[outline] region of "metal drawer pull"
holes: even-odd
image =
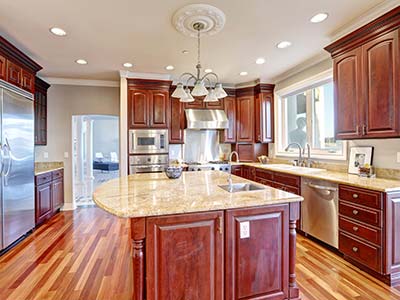
[[[353,231],[357,232],[358,231],[358,227],[354,226],[353,229]]]
[[[357,210],[353,210],[353,214],[356,215],[358,215],[359,211]]]
[[[353,252],[358,252],[359,249],[356,247],[354,247],[352,248]]]
[[[360,198],[359,197],[359,195],[355,193],[352,195],[354,199]]]

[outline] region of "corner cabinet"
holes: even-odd
[[[220,137],[220,139],[222,143],[236,143],[236,100],[235,96],[229,96],[223,99],[224,106],[224,110],[226,114],[228,119],[229,126],[226,130],[225,128],[223,135],[221,132]]]
[[[250,143],[254,142],[254,95],[239,96],[236,100],[237,104],[237,142],[246,142]]]
[[[264,84],[260,87],[268,86],[267,92],[261,92],[256,95],[255,100],[255,142],[260,143],[269,143],[274,141],[274,97],[273,95],[274,85],[268,85]]]
[[[400,47],[399,43],[400,35],[400,6],[330,45],[324,48],[332,54],[333,60],[335,95],[335,130],[337,139],[391,138],[400,136]]]
[[[35,79],[35,85],[34,108],[34,125],[35,145],[47,145],[47,92],[50,85],[41,79],[37,77]]]

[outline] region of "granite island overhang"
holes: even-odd
[[[179,179],[168,179],[164,173],[138,174],[112,180],[102,185],[95,191],[93,198],[96,204],[103,209],[117,216],[131,218],[131,232],[133,248],[133,300],[205,299],[300,299],[295,276],[296,236],[296,221],[299,217],[299,207],[302,197],[266,186],[261,190],[231,193],[222,189],[220,185],[227,185],[228,174],[216,171],[184,172]],[[233,183],[252,183],[248,180],[232,175]]]

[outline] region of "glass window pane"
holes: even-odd
[[[300,144],[303,148],[307,142],[307,126],[306,92],[302,92],[285,98],[286,116],[286,130],[287,142],[291,143],[295,142]]]

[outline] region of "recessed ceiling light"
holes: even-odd
[[[123,66],[127,68],[129,68],[133,67],[133,64],[128,62],[126,63],[124,63]]]
[[[182,54],[188,54],[190,52],[188,50],[184,50],[183,49]]]
[[[256,64],[259,64],[260,65],[265,63],[265,59],[261,57],[256,60]]]
[[[67,32],[66,34],[66,31],[60,28],[56,27],[52,27],[51,29],[50,27],[50,32],[55,35],[58,36],[66,36]]]
[[[206,73],[210,73],[214,70],[210,69],[205,69],[204,72]]]
[[[240,76],[244,76],[248,75],[248,72],[244,71],[243,71],[239,73]]]
[[[170,65],[169,65],[164,68],[167,70],[174,70],[174,66]]]
[[[310,22],[315,23],[319,23],[327,19],[328,18],[328,14],[326,13],[319,13],[315,15],[310,19]]]
[[[276,48],[282,49],[286,48],[292,45],[291,42],[287,41],[281,41],[283,42],[279,42],[276,46],[278,47]]]
[[[85,60],[83,59],[78,59],[77,61],[76,59],[76,63],[81,65],[85,65],[89,63]]]

